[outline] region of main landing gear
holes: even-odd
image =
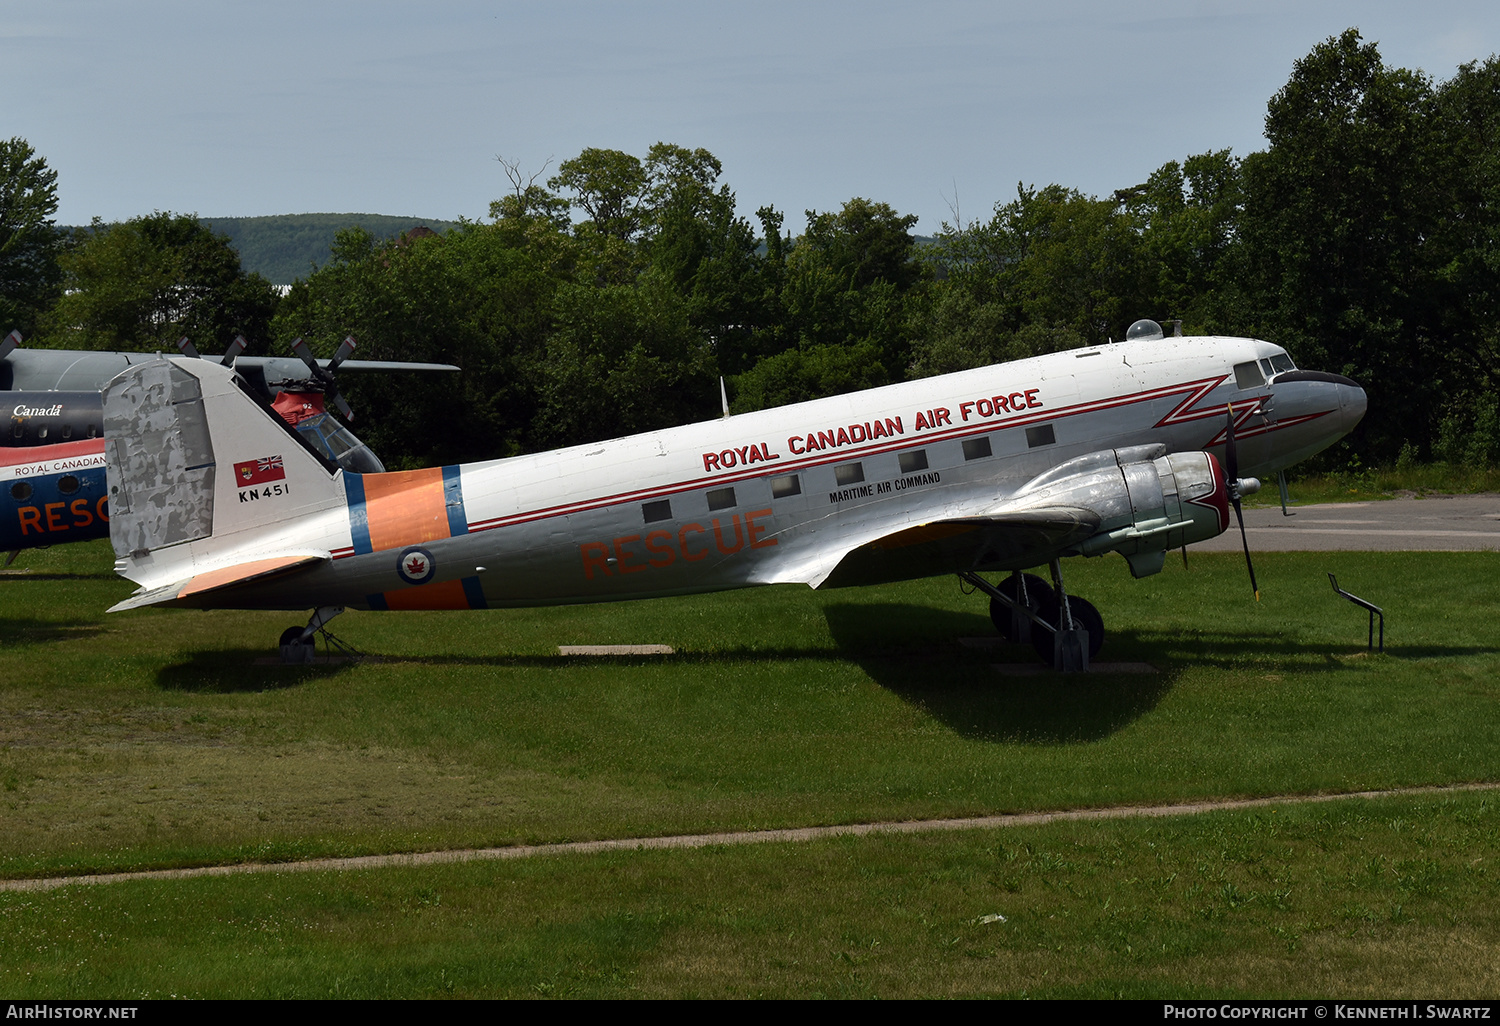
[[[1097,609],[1085,599],[1067,594],[1063,585],[1059,559],[1050,563],[1052,585],[1036,575],[1014,571],[996,587],[972,571],[960,572],[959,579],[991,596],[990,615],[1001,636],[1012,643],[1030,643],[1043,660],[1061,672],[1085,672],[1102,647],[1104,636],[1103,620]]]
[[[294,626],[287,628],[281,635],[279,645],[283,664],[313,664],[316,654],[316,636],[321,633],[329,650],[336,648],[346,657],[357,657],[360,653],[335,637],[325,629],[325,625],[335,617],[346,611],[344,606],[329,606],[316,609],[306,627]]]

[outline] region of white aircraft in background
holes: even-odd
[[[315,633],[342,610],[475,609],[622,600],[794,582],[825,589],[955,573],[992,596],[991,613],[1003,635],[1030,639],[1060,669],[1084,669],[1104,637],[1097,610],[1063,590],[1059,557],[1120,552],[1137,578],[1160,571],[1167,550],[1219,535],[1256,479],[1318,452],[1351,431],[1366,410],[1365,392],[1346,377],[1297,369],[1283,348],[1261,340],[1220,337],[1164,338],[1152,321],[1142,337],[535,455],[412,471],[363,475],[342,470],[305,444],[228,369],[203,360],[164,359],[131,366],[104,391],[104,425],[115,569],[141,587],[113,610],[151,605],[316,611],[281,637],[285,658],[311,660]],[[1050,564],[1054,586],[1019,570]],[[999,586],[979,574],[1011,571]]]

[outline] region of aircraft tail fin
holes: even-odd
[[[306,556],[322,547],[309,544],[307,532],[289,533],[308,513],[345,505],[344,491],[335,467],[305,444],[299,435],[243,386],[232,370],[206,360],[161,359],[132,366],[109,382],[103,393],[111,539],[122,573],[150,591],[220,567],[293,552]]]

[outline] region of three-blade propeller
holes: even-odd
[[[1241,480],[1238,475],[1238,457],[1235,436],[1235,422],[1232,402],[1228,407],[1226,434],[1226,457],[1225,464],[1226,486],[1229,499],[1233,506],[1240,530],[1249,575],[1255,600],[1259,602],[1259,593],[1250,553],[1241,504],[1242,494],[1251,494],[1259,490],[1260,482],[1255,478]]]
[[[345,418],[351,421],[355,418],[353,412],[338,390],[335,379],[338,368],[354,352],[356,345],[352,337],[346,337],[326,369],[318,365],[307,344],[300,337],[292,343],[293,352],[308,366],[311,373],[311,379],[324,389],[326,395]]]

